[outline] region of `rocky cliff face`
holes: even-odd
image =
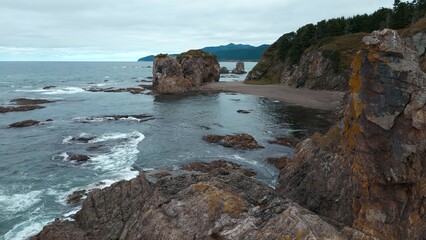
[[[426,239],[426,75],[420,68],[418,49],[399,37],[397,31],[385,30],[363,38],[364,46],[354,59],[352,75],[349,82],[351,92],[348,106],[340,123],[324,136],[315,136],[301,143],[293,161],[288,163],[281,173],[279,191],[282,195],[293,199],[301,205],[333,220],[353,227],[381,239]]]
[[[216,57],[206,52],[199,50],[192,50],[175,57],[164,55],[159,55],[154,59],[153,68],[153,82],[154,90],[159,93],[182,93],[200,86],[204,83],[211,82],[215,82],[219,81],[220,75],[220,67]]]
[[[347,228],[338,230],[311,212],[290,201],[276,195],[273,189],[247,176],[247,172],[235,164],[223,161],[216,161],[211,164],[190,164],[181,168],[196,171],[173,177],[171,173],[163,174],[153,183],[148,182],[143,174],[130,181],[123,181],[115,184],[108,188],[91,192],[85,201],[81,210],[77,213],[75,222],[57,220],[32,239],[145,239],[290,239],[365,239],[365,235],[353,229]]]

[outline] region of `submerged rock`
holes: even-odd
[[[78,190],[80,191],[75,191],[67,197],[67,204],[76,204],[81,202],[84,197],[88,194],[86,190]]]
[[[278,191],[282,196],[290,198],[311,210],[333,220],[339,224],[351,226],[380,239],[421,239],[426,237],[426,189],[424,184],[426,180],[426,120],[426,74],[421,71],[417,52],[402,40],[396,31],[391,30],[375,31],[364,39],[364,46],[354,59],[352,76],[349,83],[351,90],[348,105],[340,122],[323,136],[315,135],[299,144],[293,160],[288,162],[281,172]]]
[[[15,112],[26,111],[30,111],[32,110],[45,108],[44,106],[34,105],[26,105],[24,106],[13,107],[11,106],[4,107],[0,106],[0,113]]]
[[[240,61],[237,61],[236,63],[236,67],[232,70],[232,74],[243,74],[248,73],[245,70],[244,62]]]
[[[24,121],[16,122],[9,125],[9,128],[19,128],[28,127],[32,126],[37,125],[41,122],[40,121],[32,120],[26,120]]]
[[[17,98],[19,99],[14,99],[9,102],[11,102],[20,105],[34,105],[50,103],[56,102],[52,100],[42,99],[35,99],[21,98]]]
[[[220,144],[221,145],[225,147],[230,147],[236,149],[250,150],[255,149],[263,148],[263,146],[259,145],[255,139],[250,135],[246,134],[236,134],[234,135],[228,135],[224,136],[218,135],[207,135],[203,137],[203,140],[207,142]]]
[[[183,53],[176,57],[162,54],[157,56],[154,60],[153,75],[153,83],[154,91],[158,93],[182,93],[198,87],[205,83],[219,81],[220,75],[220,69],[218,61],[216,57],[208,53],[201,50],[190,50],[190,51]]]
[[[252,112],[248,110],[247,110],[237,110],[237,113],[244,114],[248,114]]]
[[[145,88],[130,87],[128,88],[112,88],[114,87],[107,88],[91,87],[87,89],[83,89],[86,91],[93,92],[128,92],[132,94],[140,94],[144,93],[145,89]]]
[[[189,174],[173,177],[161,178],[155,183],[147,182],[144,173],[129,181],[121,181],[101,190],[92,190],[84,202],[82,209],[75,215],[75,221],[66,221],[56,220],[31,239],[83,239],[174,239],[178,240],[209,239],[348,239],[354,236],[355,230],[345,229],[341,231],[330,225],[313,213],[286,199],[281,198],[275,194],[273,189],[252,178],[246,176],[238,170],[228,169],[230,174],[219,174],[216,167],[202,174]]]
[[[91,159],[90,158],[90,157],[86,155],[78,154],[72,154],[68,153],[68,155],[67,160],[79,162],[85,162]]]

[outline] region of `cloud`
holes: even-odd
[[[144,55],[162,52],[178,52],[190,49],[233,42],[257,45],[273,42],[285,32],[293,31],[306,24],[333,17],[350,16],[355,14],[370,13],[382,7],[392,7],[393,0],[372,1],[368,0],[349,1],[327,0],[320,1],[278,0],[248,1],[236,0],[205,0],[201,1],[191,0],[125,0],[121,1],[111,0],[98,1],[92,0],[39,0],[35,1],[19,0],[2,0],[0,7],[0,27],[2,34],[0,41],[1,54],[0,60],[125,60],[132,61]]]

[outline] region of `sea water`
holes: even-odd
[[[274,187],[279,171],[264,161],[268,157],[292,156],[293,150],[287,147],[269,144],[268,141],[278,136],[292,135],[301,136],[326,129],[330,124],[328,112],[304,108],[257,96],[225,93],[212,93],[163,96],[123,93],[89,92],[84,90],[91,87],[135,87],[152,75],[152,62],[0,62],[0,105],[10,105],[10,100],[17,98],[41,98],[57,101],[43,105],[47,108],[24,112],[0,113],[0,239],[25,239],[39,232],[45,224],[57,218],[65,218],[79,210],[80,205],[67,205],[66,200],[68,195],[75,191],[106,187],[119,180],[133,178],[141,171],[151,171],[161,169],[178,169],[181,164],[196,161],[207,162],[220,159],[231,161],[252,169],[257,173],[256,178]],[[204,142],[201,138],[207,134],[228,134],[249,133],[266,148],[252,151],[235,150]],[[111,120],[103,116],[120,114],[129,115],[143,114],[152,115],[152,119],[147,121],[131,118]],[[24,128],[8,128],[8,124],[28,119],[41,121],[41,125]],[[89,162],[77,163],[66,160],[69,154],[84,154],[92,157]],[[220,81],[243,81],[246,75],[223,75]],[[92,140],[85,142],[72,141],[72,137],[91,136]],[[231,70],[236,63],[220,63]],[[250,110],[251,114],[238,114],[239,109]],[[247,70],[251,69],[256,63],[246,63]],[[42,89],[47,86],[56,86],[48,89]],[[91,121],[81,121],[89,117]]]

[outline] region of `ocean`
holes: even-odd
[[[330,124],[330,112],[305,108],[258,96],[226,93],[202,93],[182,95],[158,96],[142,94],[103,92],[90,92],[83,90],[92,87],[135,87],[152,75],[152,63],[144,62],[0,62],[0,106],[11,105],[10,100],[18,98],[39,98],[57,101],[43,105],[47,108],[24,112],[0,113],[0,239],[25,239],[39,232],[43,226],[56,218],[67,218],[81,207],[66,203],[67,196],[75,191],[106,187],[120,180],[133,178],[141,171],[153,171],[161,169],[178,169],[181,164],[197,161],[207,162],[220,159],[231,161],[252,169],[257,173],[256,179],[275,187],[278,171],[263,160],[269,157],[292,156],[293,150],[287,147],[269,144],[275,137],[288,135],[305,136],[317,131],[324,131]],[[252,151],[235,150],[204,142],[201,138],[207,134],[228,134],[249,133],[265,148]],[[28,119],[41,120],[41,125],[24,128],[8,128],[8,124]],[[84,154],[92,157],[87,163],[76,163],[65,159],[71,154]],[[131,117],[124,117],[114,120],[104,116],[111,115],[135,115],[144,114],[152,116],[144,121]],[[226,75],[220,81],[243,81],[246,75]],[[90,137],[89,141],[75,141],[75,137]],[[220,63],[231,70],[236,63]],[[247,71],[254,67],[255,63],[245,63]],[[240,110],[251,110],[250,114],[236,113]],[[48,89],[42,89],[47,86],[56,86]]]

